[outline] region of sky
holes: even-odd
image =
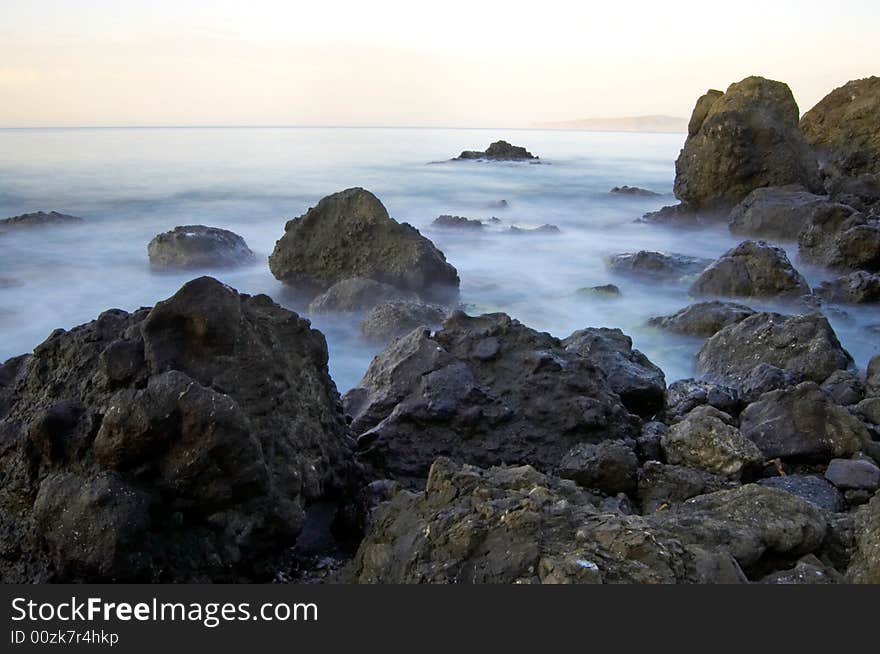
[[[162,125],[302,125],[527,127],[536,122],[661,114],[688,117],[699,94],[755,74],[788,82],[803,112],[845,81],[880,73],[880,3],[876,0],[741,0],[735,4],[684,0],[668,2],[519,0],[362,0],[358,1],[230,0],[0,0],[0,127]]]

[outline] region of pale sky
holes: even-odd
[[[294,0],[0,0],[0,127],[119,125],[384,125],[514,127],[545,121],[658,114],[688,117],[698,95],[755,73],[788,82],[804,112],[831,90],[849,80],[880,73],[880,0],[774,0],[638,2],[578,2],[554,0],[382,0],[298,2]]]

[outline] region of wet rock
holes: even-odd
[[[645,418],[649,418],[660,412],[664,406],[666,386],[664,373],[642,353],[632,348],[632,339],[618,329],[590,328],[576,332],[561,342],[567,350],[578,354],[596,365],[604,372],[613,391],[619,395],[623,403],[629,411]]]
[[[463,151],[459,157],[453,159],[453,161],[464,160],[516,161],[522,160],[531,161],[537,161],[539,158],[533,155],[523,147],[518,146],[514,146],[503,140],[492,143],[485,151]]]
[[[599,363],[565,348],[557,338],[532,330],[502,313],[471,317],[456,311],[435,334],[417,330],[396,341],[374,359],[360,384],[344,396],[345,408],[352,418],[352,432],[358,436],[359,457],[375,476],[407,480],[423,480],[432,461],[440,455],[485,466],[504,463],[529,464],[544,470],[553,470],[568,451],[577,443],[634,438],[638,435],[638,420],[630,415],[611,386]]]
[[[625,186],[615,187],[611,189],[610,194],[617,195],[635,197],[658,197],[662,194],[638,187]]]
[[[735,324],[754,314],[753,310],[746,306],[734,303],[718,301],[709,301],[691,305],[670,316],[652,318],[648,321],[649,325],[672,332],[691,336],[708,338],[728,325]]]
[[[360,325],[360,331],[367,339],[377,342],[388,342],[405,335],[418,327],[434,328],[439,326],[447,315],[449,311],[444,307],[437,305],[411,301],[393,301],[380,304],[367,313]]]
[[[679,279],[691,275],[698,274],[710,264],[711,260],[679,254],[671,254],[647,251],[640,251],[635,253],[625,253],[612,256],[608,261],[609,268],[613,271],[623,274],[649,277],[653,279],[661,278],[668,279]]]
[[[78,225],[84,222],[82,218],[53,211],[49,212],[40,211],[38,212],[28,213],[0,220],[0,231],[17,229],[47,227],[50,226],[73,226]]]
[[[666,465],[656,461],[648,461],[639,472],[637,494],[643,514],[647,515],[683,502],[691,498],[735,487],[737,483],[721,476],[684,466]]]
[[[832,177],[857,175],[863,173],[880,173],[880,136],[876,127],[880,122],[880,77],[870,77],[852,81],[834,90],[803,116],[800,126],[807,142],[816,149],[825,163],[823,170]]]
[[[760,485],[775,488],[789,493],[820,509],[832,512],[839,512],[845,510],[845,504],[843,496],[834,486],[821,477],[810,475],[790,475],[763,479],[758,482]]]
[[[621,294],[620,288],[613,284],[609,284],[598,286],[581,288],[577,291],[579,295],[589,296],[612,297],[619,297]]]
[[[310,303],[308,309],[310,313],[314,314],[336,312],[351,312],[364,311],[383,303],[394,300],[412,300],[416,297],[414,293],[403,291],[391,285],[364,278],[353,278],[338,282],[316,298]]]
[[[880,272],[880,220],[844,208],[827,214],[817,215],[798,237],[799,255],[805,261],[839,271],[855,271]]]
[[[463,230],[482,230],[485,226],[482,221],[475,219],[470,219],[465,217],[449,215],[441,215],[432,222],[432,225],[436,227]]]
[[[729,251],[703,271],[689,291],[694,295],[710,295],[736,297],[798,297],[810,294],[810,288],[803,276],[792,266],[784,250],[761,241],[746,241]]]
[[[597,491],[607,495],[616,495],[620,493],[634,495],[637,486],[638,460],[633,448],[623,441],[607,441],[596,444],[585,443],[577,445],[562,458],[557,473],[562,479],[570,479],[585,489]]]
[[[853,304],[875,303],[880,302],[880,274],[857,271],[830,281],[824,282],[814,290],[814,294],[826,301],[834,303]]]
[[[855,516],[853,528],[854,544],[854,550],[850,564],[846,574],[846,579],[849,583],[868,584],[880,584],[880,492],[864,506],[858,509]]]
[[[845,371],[837,371],[822,383],[821,388],[836,404],[843,406],[848,406],[857,404],[864,398],[865,392],[864,384],[858,373],[853,370],[847,370]]]
[[[830,463],[825,473],[825,478],[840,490],[861,490],[876,491],[880,486],[880,469],[873,463],[865,459],[834,459]]]
[[[821,186],[816,159],[798,128],[799,110],[788,85],[758,77],[750,77],[729,87],[725,94],[712,90],[698,101],[691,120],[688,138],[676,163],[675,195],[685,204],[694,209],[729,210],[757,188],[799,184],[811,191],[820,192]]]
[[[326,197],[304,215],[289,221],[269,260],[270,269],[275,277],[304,294],[314,296],[340,281],[357,277],[366,278],[418,294],[423,300],[444,302],[457,295],[459,279],[455,268],[446,262],[444,255],[412,226],[391,219],[383,205],[372,193],[360,188],[352,188]]]
[[[205,276],[186,284],[170,299],[132,314],[117,310],[104,312],[97,320],[65,332],[58,330],[7,375],[8,361],[0,370],[14,381],[7,389],[8,408],[0,419],[0,575],[6,581],[252,581],[272,579],[277,563],[293,547],[305,521],[306,507],[318,501],[340,502],[350,497],[356,476],[338,394],[328,373],[326,341],[305,320],[273,303],[267,296],[245,296]]]
[[[809,555],[799,560],[793,569],[771,573],[759,581],[762,584],[785,585],[821,585],[842,583],[842,575],[813,555]]]
[[[729,424],[730,417],[709,406],[701,406],[692,411],[681,421],[671,427],[669,431],[662,439],[662,446],[666,461],[673,465],[682,465],[733,479],[739,479],[743,473],[759,466],[764,460],[760,450],[749,440],[743,437],[737,429]]]
[[[233,267],[253,263],[255,256],[242,237],[228,230],[201,225],[177,226],[172,230],[158,235],[148,244],[148,256],[153,269],[184,268]]]
[[[506,233],[513,235],[556,235],[561,233],[561,230],[555,225],[546,224],[535,228],[522,228],[514,226],[509,227]]]
[[[728,220],[731,233],[750,237],[784,241],[796,241],[802,230],[814,220],[818,213],[845,209],[825,196],[811,193],[798,184],[781,187],[760,188],[753,191],[741,202],[731,210]]]
[[[812,461],[826,461],[832,458],[849,456],[861,450],[869,436],[864,426],[844,408],[833,403],[814,382],[806,382],[792,389],[775,391],[763,395],[761,399],[749,405],[740,415],[740,428],[742,435],[751,440],[760,448],[767,460],[778,458]]]
[[[736,324],[726,327],[706,341],[698,354],[697,369],[707,380],[739,388],[754,373],[757,366],[765,364],[796,375],[803,379],[821,383],[837,370],[846,370],[853,365],[852,358],[841,345],[826,318],[819,313],[800,316],[785,316],[773,313],[758,313]]]
[[[676,381],[667,388],[665,417],[670,422],[677,422],[699,406],[708,405],[730,415],[738,415],[742,406],[741,394],[735,389],[707,381],[689,379]]]

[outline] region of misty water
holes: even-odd
[[[461,299],[469,312],[504,311],[531,327],[562,337],[587,326],[621,327],[672,381],[693,375],[699,340],[673,336],[645,326],[648,317],[672,313],[690,303],[686,285],[623,278],[608,271],[604,258],[615,253],[649,249],[714,258],[739,242],[722,227],[693,231],[635,223],[643,213],[671,203],[675,161],[684,135],[573,132],[526,130],[335,128],[158,128],[154,129],[86,129],[0,130],[0,218],[43,209],[83,216],[82,226],[11,231],[0,235],[0,360],[32,350],[56,328],[66,329],[92,319],[107,308],[135,309],[168,297],[197,272],[157,273],[150,271],[145,247],[152,237],[177,225],[203,224],[230,229],[243,236],[258,255],[257,264],[236,270],[205,271],[244,293],[265,293],[292,309],[305,311],[287,300],[281,284],[269,273],[266,260],[288,219],[300,215],[323,196],[356,185],[374,191],[395,219],[413,224],[438,245],[461,274]],[[348,316],[315,316],[312,321],[328,338],[331,372],[341,392],[355,385],[379,348],[359,339],[356,321]],[[876,350],[877,332],[866,329],[880,318],[866,309],[828,312],[839,337],[862,369]],[[466,162],[438,163],[466,149],[481,149],[502,137],[541,156],[542,164]],[[479,235],[432,229],[429,224],[441,213],[503,221],[498,228]],[[609,189],[627,183],[665,194],[657,199],[609,196]],[[559,226],[561,235],[519,236],[503,233],[508,226],[534,227],[547,223]],[[579,295],[578,288],[617,283],[623,296],[616,299]],[[829,274],[795,262],[814,286]],[[792,309],[751,302],[754,308]],[[492,207],[505,199],[509,208]],[[786,246],[794,262],[796,248]]]

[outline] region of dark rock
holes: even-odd
[[[440,325],[448,313],[447,309],[438,305],[407,301],[392,301],[377,305],[365,316],[360,325],[360,331],[367,338],[374,341],[386,343],[409,333],[418,327],[434,328]]]
[[[756,443],[768,461],[777,458],[810,461],[826,461],[832,458],[849,456],[861,450],[869,436],[864,426],[844,408],[833,403],[814,382],[806,382],[792,389],[775,391],[763,395],[761,399],[747,406],[740,416],[740,428],[742,435]]]
[[[636,197],[658,197],[662,194],[645,189],[637,187],[624,186],[618,187],[611,188],[610,194],[616,195]]]
[[[485,151],[465,151],[452,161],[463,160],[478,160],[509,161],[528,160],[537,161],[539,158],[533,155],[523,147],[512,145],[505,141],[501,140],[491,144]]]
[[[846,578],[849,583],[870,584],[880,584],[880,492],[856,512],[853,527],[854,549],[849,568],[847,569]]]
[[[836,177],[826,183],[832,200],[852,207],[858,211],[867,212],[872,211],[876,214],[880,208],[880,174],[870,174],[866,173],[852,177]]]
[[[664,373],[642,353],[632,348],[632,339],[618,329],[589,328],[576,332],[562,341],[567,351],[576,353],[592,362],[604,372],[613,391],[618,394],[629,411],[645,418],[651,418],[664,408],[666,386]]]
[[[807,142],[817,150],[825,163],[825,172],[833,177],[880,172],[880,134],[877,129],[880,119],[880,76],[851,81],[834,90],[803,116],[800,126]]]
[[[585,443],[577,445],[562,458],[557,473],[560,478],[572,480],[585,489],[598,491],[607,495],[625,494],[634,495],[637,486],[638,460],[632,447],[621,441],[607,441],[597,444]]]
[[[277,243],[268,263],[275,277],[303,293],[314,296],[340,281],[357,277],[367,278],[419,294],[424,300],[444,302],[457,294],[459,279],[455,268],[448,263],[442,253],[413,227],[390,218],[385,208],[373,194],[363,189],[354,188],[325,197],[305,214],[286,223],[284,235]]]
[[[394,300],[412,300],[416,297],[414,293],[403,291],[391,285],[364,278],[353,278],[338,282],[316,298],[310,303],[308,309],[310,313],[314,314],[334,312],[354,312],[368,310],[382,303]]]
[[[441,215],[433,221],[432,225],[436,227],[456,229],[475,230],[482,230],[485,226],[482,221],[475,219],[470,219],[465,217],[449,215]]]
[[[678,254],[671,254],[647,251],[641,251],[634,253],[625,253],[612,256],[608,261],[609,269],[619,273],[653,278],[678,279],[691,275],[698,274],[710,264],[710,260]]]
[[[875,355],[870,361],[867,367],[866,376],[866,383],[865,387],[867,396],[874,397],[880,396],[880,355]]]
[[[751,237],[785,241],[796,241],[802,230],[814,220],[818,213],[841,210],[842,206],[824,196],[811,193],[798,184],[781,187],[760,188],[753,191],[730,212],[728,219],[730,231],[735,234]]]
[[[170,299],[132,314],[114,310],[68,332],[58,330],[28,358],[2,366],[2,378],[12,378],[8,409],[0,418],[0,575],[8,582],[61,581],[268,581],[294,544],[305,522],[306,508],[316,501],[346,502],[356,477],[338,395],[327,370],[327,350],[323,336],[296,315],[274,304],[268,296],[245,296],[205,276],[188,283]]]
[[[790,475],[763,479],[759,481],[759,485],[775,488],[789,493],[821,509],[832,512],[839,512],[844,510],[845,504],[842,494],[831,484],[821,477],[810,475]]]
[[[788,85],[758,77],[750,77],[729,87],[724,95],[712,90],[698,101],[692,117],[688,137],[676,164],[675,195],[685,204],[694,209],[729,210],[756,188],[800,184],[812,191],[821,192],[821,187],[816,160],[798,128],[799,110]]]
[[[814,555],[809,555],[799,560],[793,569],[772,573],[760,580],[760,584],[785,585],[821,585],[842,583],[842,575],[832,567],[824,563]]]
[[[28,213],[0,220],[0,231],[23,228],[78,225],[83,223],[83,219],[75,216],[63,214],[56,211],[46,212],[40,211],[38,212]]]
[[[200,225],[177,226],[172,230],[158,235],[148,244],[148,254],[151,266],[156,269],[183,268],[234,267],[254,262],[255,256],[242,237],[228,230]]]
[[[708,405],[730,415],[738,415],[742,406],[741,394],[735,389],[706,381],[688,379],[675,382],[669,386],[667,390],[665,415],[668,421],[676,423],[698,406]]]
[[[861,490],[876,491],[880,486],[880,469],[873,463],[864,459],[834,459],[830,463],[825,473],[825,478],[839,489],[848,490]]]
[[[582,288],[577,291],[579,295],[587,295],[607,297],[619,297],[621,294],[620,288],[613,284],[608,284],[606,285]]]
[[[858,373],[853,370],[841,370],[834,373],[822,383],[821,388],[835,403],[844,406],[848,406],[857,404],[864,398],[865,392],[864,384]]]
[[[344,396],[345,409],[352,417],[352,430],[358,437],[359,457],[377,476],[403,480],[424,479],[433,460],[440,455],[480,464],[527,463],[544,470],[554,470],[563,456],[577,443],[634,438],[638,435],[638,420],[627,411],[597,362],[566,349],[556,337],[534,331],[503,314],[472,317],[456,311],[444,323],[442,329],[433,334],[417,330],[398,340],[374,359],[359,385]]]
[[[642,427],[641,435],[636,440],[635,452],[640,462],[655,461],[660,461],[662,457],[662,449],[661,444],[663,435],[668,432],[668,427],[664,422],[646,422]]]
[[[810,288],[803,276],[792,266],[784,250],[761,241],[745,241],[729,251],[703,271],[689,291],[695,295],[710,295],[736,297],[798,297],[810,294]]]
[[[634,222],[641,223],[663,225],[685,228],[701,228],[725,222],[727,214],[724,210],[710,209],[703,209],[697,210],[685,203],[676,205],[666,206],[657,211],[647,213]]]
[[[522,228],[514,226],[509,227],[506,233],[513,235],[556,235],[561,233],[561,230],[555,225],[546,224],[535,228]]]
[[[798,237],[799,255],[805,261],[839,271],[857,271],[880,272],[880,220],[856,213],[845,207],[834,211],[817,215]]]
[[[880,302],[880,274],[857,271],[831,281],[824,282],[813,291],[817,296],[829,302],[835,303],[854,304],[873,303]]]
[[[640,471],[638,481],[638,498],[643,514],[647,515],[683,502],[691,498],[735,487],[737,483],[718,475],[684,466],[665,465],[657,461],[648,461]]]
[[[866,421],[875,425],[880,425],[880,397],[870,397],[859,402],[856,407],[856,412],[866,420]]]
[[[746,403],[754,402],[766,393],[776,390],[791,389],[804,381],[804,376],[801,372],[785,370],[773,365],[765,363],[760,363],[744,376],[739,385],[742,400]]]
[[[706,379],[737,388],[754,373],[756,367],[763,363],[797,375],[804,379],[821,383],[837,370],[845,370],[853,366],[853,360],[840,344],[827,319],[819,313],[800,316],[785,316],[773,313],[758,313],[736,324],[726,327],[706,341],[698,355],[698,370]]]
[[[754,314],[753,310],[746,306],[729,302],[709,301],[691,305],[670,316],[652,318],[648,321],[649,325],[672,332],[691,336],[708,338],[728,325],[735,324]]]
[[[507,200],[501,199],[503,200],[493,201],[488,203],[485,207],[492,209],[508,209],[510,205]]]

